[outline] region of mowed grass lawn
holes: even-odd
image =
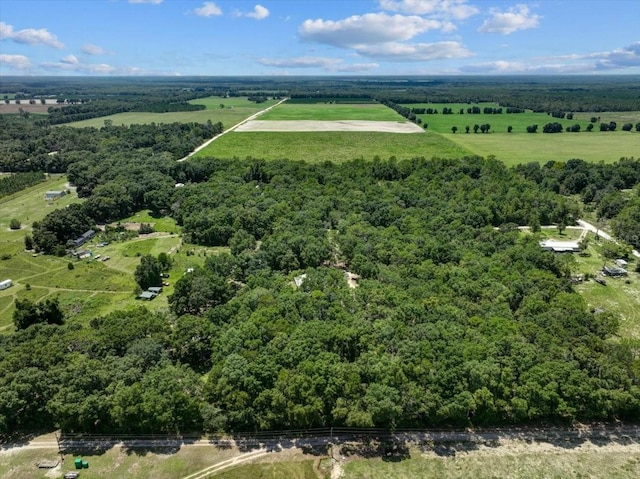
[[[171,123],[175,122],[186,123],[190,122],[205,123],[209,120],[213,123],[221,122],[226,129],[240,122],[255,113],[275,104],[277,100],[269,100],[258,104],[251,102],[245,97],[230,98],[212,97],[192,100],[188,103],[206,105],[206,110],[162,113],[138,112],[128,112],[80,121],[67,124],[76,127],[92,127],[101,128],[106,120],[111,120],[114,125],[123,125],[157,123]]]
[[[342,162],[358,159],[372,160],[377,156],[382,159],[387,159],[393,156],[400,160],[421,157],[429,158],[438,157],[457,158],[473,154],[472,151],[440,135],[431,133],[421,134],[404,134],[369,132],[232,132],[221,137],[199,152],[194,156],[225,158],[252,158],[268,160],[282,159],[301,160],[312,162],[330,161],[335,162]]]
[[[178,227],[172,219],[167,217],[155,218],[146,211],[138,212],[122,222],[152,223],[157,233],[124,241],[113,242],[103,248],[96,246],[101,240],[99,235],[84,247],[102,258],[79,260],[69,257],[37,255],[24,249],[24,236],[32,233],[32,222],[40,220],[52,210],[82,201],[73,192],[52,203],[44,201],[44,193],[48,190],[65,190],[66,177],[57,175],[44,182],[7,197],[0,199],[0,255],[0,280],[12,279],[14,285],[0,292],[0,334],[13,331],[12,319],[15,299],[28,299],[35,302],[51,298],[58,298],[67,321],[86,322],[93,318],[107,314],[115,310],[143,305],[153,310],[163,310],[168,308],[168,297],[173,291],[175,281],[189,268],[204,264],[207,255],[216,254],[229,248],[207,248],[187,245],[183,246]],[[174,263],[170,271],[169,285],[161,295],[151,302],[142,303],[136,299],[134,273],[142,255],[149,254],[156,256],[163,252],[169,253]],[[21,230],[10,230],[9,223],[14,217],[22,223]],[[100,260],[106,256],[111,258],[107,261]]]
[[[393,110],[381,104],[327,104],[323,103],[309,104],[303,104],[289,103],[285,102],[260,116],[260,120],[306,120],[327,121],[350,120],[389,121],[406,122],[407,120]]]

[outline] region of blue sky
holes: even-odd
[[[640,74],[640,0],[538,0],[534,2],[495,0],[273,0],[247,1],[217,0],[0,0],[0,75],[346,75],[557,74]]]

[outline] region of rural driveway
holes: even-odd
[[[578,220],[577,223],[582,227],[597,234],[601,237],[607,240],[613,241],[615,242],[611,235],[608,234],[602,230],[591,224],[583,220]],[[640,252],[636,249],[632,250],[632,254],[638,258],[640,258]]]
[[[255,113],[237,124],[225,130],[221,133],[208,140],[204,143],[196,148],[195,150],[185,157],[178,160],[180,162],[185,161],[193,155],[224,135],[234,130],[240,126],[256,118],[266,112],[288,100],[288,98],[285,98],[277,103],[265,109]]]

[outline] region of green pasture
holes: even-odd
[[[550,160],[561,161],[566,161],[570,159],[582,159],[589,162],[600,162],[611,163],[617,161],[622,157],[640,157],[640,132],[596,132],[545,134],[540,132],[535,134],[524,133],[518,134],[511,133],[467,134],[459,132],[455,134],[449,133],[442,136],[477,155],[485,157],[492,155],[509,166],[517,164],[532,162],[545,163]]]
[[[369,132],[232,132],[219,138],[193,156],[225,158],[239,158],[244,159],[248,157],[267,160],[284,159],[318,162],[326,161],[343,162],[358,159],[372,160],[376,157],[387,159],[394,156],[398,159],[424,158],[440,157],[457,158],[473,154],[471,150],[457,144],[441,135],[431,133],[421,134],[404,134]]]
[[[519,133],[527,133],[526,126],[538,124],[538,134],[542,133],[543,126],[548,123],[559,122],[564,128],[577,124],[581,125],[581,133],[567,133],[567,135],[576,135],[581,136],[595,134],[603,135],[620,133],[629,135],[633,132],[625,132],[620,129],[624,123],[631,123],[635,126],[640,120],[640,111],[620,112],[574,113],[573,120],[555,118],[546,113],[537,113],[527,110],[523,113],[513,113],[507,114],[503,106],[503,114],[472,114],[466,113],[466,109],[473,106],[478,106],[481,110],[486,107],[498,108],[499,104],[493,103],[468,104],[464,103],[422,103],[402,105],[409,108],[434,108],[438,110],[439,114],[421,114],[416,116],[428,125],[428,130],[438,133],[450,133],[453,126],[458,128],[457,134],[465,133],[465,127],[469,126],[472,135],[474,125],[490,124],[492,133],[507,133],[508,126],[513,126],[512,134]],[[591,117],[599,117],[601,122],[609,123],[614,120],[617,124],[617,132],[599,132],[599,123],[595,123],[593,132],[585,132],[586,128],[590,122]],[[453,114],[442,114],[442,108],[453,108]],[[465,114],[458,114],[460,109],[465,109]],[[481,135],[479,129],[477,135]],[[635,141],[640,141],[637,137]]]
[[[599,308],[616,313],[620,316],[620,337],[640,339],[640,274],[634,272],[638,260],[634,259],[627,268],[628,278],[616,278],[606,277],[604,286],[592,280],[586,281],[574,287],[582,296],[590,309]],[[600,254],[601,246],[607,240],[595,241],[595,234],[589,233],[587,237],[589,242],[586,251],[586,256],[574,255],[575,261],[573,271],[583,274],[588,273],[594,276],[598,275],[605,263],[610,266],[614,266],[612,262],[606,259]]]
[[[223,449],[215,446],[185,447],[179,449],[158,447],[141,450],[127,449],[126,445],[105,450],[87,450],[67,451],[64,455],[64,461],[59,474],[52,475],[50,470],[37,468],[36,463],[43,460],[59,460],[60,456],[57,452],[57,448],[46,449],[30,449],[0,454],[0,476],[4,479],[36,479],[61,478],[65,472],[75,471],[74,458],[80,457],[89,463],[89,468],[80,471],[80,479],[124,478],[139,479],[173,479],[185,477],[209,466],[229,459],[239,454],[236,449]],[[49,441],[56,441],[51,434]]]
[[[240,122],[255,113],[265,109],[278,102],[274,100],[269,100],[259,104],[251,102],[244,97],[233,98],[209,97],[200,99],[190,100],[191,104],[201,104],[206,106],[206,110],[162,113],[140,112],[127,112],[69,123],[66,125],[77,127],[94,127],[99,128],[105,125],[105,120],[111,120],[114,125],[123,125],[157,123],[171,123],[175,122],[186,123],[190,122],[205,123],[209,120],[213,123],[221,122],[226,129]],[[225,108],[219,108],[222,103]]]
[[[408,121],[393,110],[381,104],[327,104],[323,103],[307,104],[290,104],[286,102],[261,115],[259,120],[304,120],[327,121],[350,120],[390,121],[403,122]]]
[[[179,233],[180,229],[176,224],[174,219],[168,216],[155,216],[151,210],[144,210],[138,212],[127,218],[122,219],[118,222],[122,224],[129,223],[141,223],[150,224],[156,232]]]

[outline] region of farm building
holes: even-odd
[[[53,201],[64,196],[66,192],[62,190],[53,190],[45,192],[45,200],[48,201]]]
[[[627,276],[628,272],[624,269],[619,267],[612,267],[604,266],[602,271],[603,273],[604,274],[608,276],[615,277]]]
[[[11,279],[7,279],[0,282],[0,290],[3,290],[8,288],[12,286],[12,281]]]
[[[85,243],[90,240],[94,237],[96,233],[95,231],[91,229],[84,233],[79,237],[73,240],[74,245],[77,247],[81,246]]]
[[[550,239],[539,242],[542,249],[546,251],[550,251],[558,253],[573,252],[579,252],[580,250],[579,246],[577,241],[561,241]]]
[[[136,298],[144,300],[149,301],[153,300],[157,295],[157,294],[150,291],[144,291]]]

